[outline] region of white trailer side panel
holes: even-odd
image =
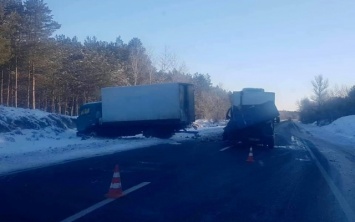
[[[101,89],[102,101],[102,121],[105,122],[134,121],[159,120],[172,119],[180,119],[180,113],[179,86],[180,84],[171,83],[167,84],[160,84],[124,87],[110,87]]]
[[[271,92],[257,91],[253,91],[249,90],[251,91],[242,91],[233,92],[232,96],[231,101],[234,106],[247,105],[257,105],[262,104],[269,101],[275,102],[275,93]]]

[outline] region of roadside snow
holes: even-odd
[[[342,145],[355,145],[355,115],[341,117],[330,124],[325,126],[319,127],[313,124],[300,124],[299,122],[298,126],[299,126],[310,133],[314,136],[328,141],[331,143]]]
[[[355,205],[355,189],[354,191],[355,183],[354,171],[355,163],[355,115],[340,118],[328,125],[320,127],[310,124],[309,125],[303,124],[297,124],[302,132],[306,132],[304,138],[312,142],[314,145],[325,158],[330,167],[328,172],[337,186],[343,193],[345,197],[349,202],[350,205]]]
[[[215,127],[222,126],[226,126],[227,122],[226,120],[218,121],[217,122],[212,120],[200,119],[197,120],[193,123],[200,128],[209,127]]]
[[[73,128],[74,124],[71,118],[68,116],[53,114],[38,110],[34,110],[19,108],[8,107],[0,106],[0,133],[5,132],[17,131],[19,134],[21,129],[41,129],[47,127],[51,127],[53,131],[61,132],[68,128]]]
[[[217,137],[223,132],[223,126],[211,127],[219,124],[203,120],[199,121],[201,127],[196,130],[191,128],[187,132],[178,133],[170,139],[146,138],[141,135],[114,139],[96,138],[89,138],[84,140],[76,135],[76,129],[69,129],[72,120],[68,117],[51,114],[37,110],[12,108],[0,106],[0,138],[0,175],[24,170],[56,164],[68,161],[104,155],[120,152],[132,149],[144,148],[160,144],[166,144],[177,145],[184,141],[188,140],[197,139],[203,141],[218,139]],[[191,132],[198,132],[197,136]]]
[[[42,130],[22,130],[20,135],[12,133],[5,133],[0,135],[0,174],[32,168],[34,168],[72,160],[96,156],[105,155],[117,152],[160,144],[168,142],[166,141],[153,138],[147,139],[140,135],[139,136],[114,139],[91,138],[84,140],[76,136],[76,130],[69,129],[61,133],[54,132],[49,127]]]

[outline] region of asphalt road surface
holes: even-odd
[[[249,147],[237,147],[220,140],[220,134],[205,140],[197,139],[180,143],[162,145],[122,152],[116,154],[92,158],[4,176],[0,177],[0,221],[61,221],[103,201],[110,185],[115,164],[119,164],[123,191],[145,182],[150,183],[87,214],[82,214],[77,221],[288,221],[355,221],[353,217],[355,206],[351,206],[343,190],[338,185],[337,177],[329,174],[331,169],[315,146],[310,141],[303,139],[301,133],[292,122],[285,122],[276,127],[276,147],[272,150],[262,147],[253,147],[253,162],[247,162]]]

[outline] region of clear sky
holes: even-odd
[[[190,72],[209,73],[214,84],[222,84],[226,90],[237,91],[245,87],[256,87],[276,92],[277,105],[279,109],[296,110],[298,100],[311,94],[311,81],[315,75],[321,74],[329,79],[330,85],[355,85],[355,0],[341,0],[337,1],[325,0],[223,0],[128,0],[44,0],[52,11],[55,20],[63,26],[55,34],[64,34],[70,37],[76,36],[82,41],[87,36],[96,36],[99,40],[114,41],[119,35],[126,42],[135,37],[140,38],[145,47],[153,51],[157,56],[167,47],[177,55],[179,59],[185,62]]]

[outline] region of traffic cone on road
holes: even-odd
[[[253,153],[252,147],[250,147],[250,149],[248,157],[246,161],[249,162],[254,162]]]
[[[122,188],[121,183],[119,169],[118,165],[116,165],[114,171],[112,180],[108,193],[107,192],[106,197],[111,198],[118,198],[122,196],[123,196]]]

